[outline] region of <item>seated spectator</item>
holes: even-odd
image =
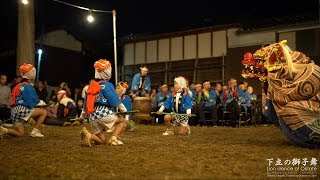
[[[46,88],[48,94],[47,99],[47,101],[48,103],[53,92],[55,95],[55,87],[48,84],[47,80],[43,80],[43,87]]]
[[[58,103],[57,95],[53,92],[49,98],[48,104],[54,104]]]
[[[216,99],[216,103],[217,105],[221,104],[222,100],[222,88],[221,83],[215,83],[214,89],[216,93],[217,98]]]
[[[14,87],[21,82],[22,78],[20,75],[16,75],[18,76],[15,76],[14,80],[10,83],[11,84],[7,86],[11,86],[10,87],[12,91]]]
[[[239,99],[241,107],[241,111],[245,113],[245,115],[247,114],[248,110],[248,109],[251,105],[250,100],[250,95],[246,90],[245,84],[242,81],[239,85],[239,87],[243,92],[240,96],[239,94]],[[244,118],[245,119],[247,119],[246,115]]]
[[[69,97],[70,97],[72,93],[71,92],[70,88],[69,88],[67,83],[65,82],[61,82],[59,86],[57,88],[56,86],[55,93],[55,94],[59,94],[57,93],[61,90],[65,90],[66,91],[66,95]]]
[[[193,92],[193,94],[197,94],[195,92],[195,82],[190,82],[189,89],[189,90]]]
[[[60,118],[64,118],[65,120],[66,121],[70,121],[71,119],[75,119],[77,115],[76,103],[70,98],[67,96],[67,92],[64,90],[60,90],[58,93],[57,98],[59,102],[59,103],[57,111],[57,117]],[[72,124],[75,125],[79,125],[81,124],[83,119],[78,119]]]
[[[224,108],[224,110],[229,111],[230,111],[229,118],[231,121],[231,126],[236,126],[236,122],[235,122],[239,115],[240,111],[240,109],[238,103],[239,97],[237,91],[235,90],[236,88],[236,80],[235,82],[232,78],[228,83],[229,87],[228,90],[225,91],[223,97],[223,101],[222,101]]]
[[[238,87],[238,84],[236,79],[234,78],[230,78],[229,82],[233,82],[233,86],[235,87],[235,91],[237,92],[239,96],[243,93],[243,90]]]
[[[248,90],[247,91],[250,95],[250,100],[257,100],[257,95],[255,94],[253,94],[253,87],[252,86],[248,86]]]
[[[188,88],[189,92],[191,92],[191,94],[189,94],[192,100],[192,106],[195,106],[196,104],[196,98],[197,94],[196,96],[195,86],[194,82],[191,82],[189,87]]]
[[[45,125],[60,126],[70,126],[71,122],[65,120],[67,119],[62,118],[58,118],[57,113],[59,103],[55,102],[55,103],[50,104],[52,105],[47,106],[46,111],[47,109],[47,117],[45,121],[44,122]]]
[[[217,109],[216,105],[217,95],[215,91],[216,90],[211,90],[211,85],[209,81],[205,81],[203,84],[203,91],[201,95],[201,100],[199,108],[200,121],[200,125],[203,125],[205,122],[205,111],[209,111],[211,113],[211,117],[214,121],[214,126],[217,126],[217,119],[218,121],[217,113]]]
[[[201,97],[203,88],[202,89],[202,84],[197,84],[195,85],[196,97],[196,105],[199,105],[201,101]]]
[[[80,98],[77,100],[77,105],[76,103],[77,107],[77,117],[80,117],[83,110],[84,99]]]
[[[172,97],[171,92],[168,91],[168,87],[167,84],[163,84],[160,88],[160,92],[158,92],[156,96],[157,96],[157,108],[160,108],[164,103],[166,100],[167,99],[171,97],[171,95]],[[157,111],[159,109],[155,110]]]
[[[13,124],[12,123],[11,119],[9,122],[8,118],[9,119],[11,114],[10,109],[11,94],[11,90],[9,86],[6,85],[7,81],[7,77],[5,74],[1,74],[0,77],[0,120],[3,121],[7,121],[4,123],[9,123]]]
[[[162,84],[160,87],[160,92],[158,92],[156,96],[157,98],[157,105],[154,109],[153,107],[153,112],[157,112],[167,99],[170,99],[172,95],[171,96],[171,92],[168,91],[168,85],[166,84]],[[155,115],[156,118],[158,118],[158,124],[160,124],[164,123],[164,116],[166,115]],[[164,112],[170,112],[170,110],[165,109]]]
[[[158,103],[157,102],[157,90],[154,88],[152,88],[150,96],[151,105],[152,109],[155,109],[156,108]],[[134,93],[134,97],[137,97],[135,95]]]
[[[47,102],[48,93],[45,87],[44,86],[42,81],[39,81],[36,88],[35,88],[37,95],[39,99],[45,101],[43,102]]]
[[[174,86],[170,85],[168,89],[169,89],[169,93],[170,91],[173,96],[175,93],[175,91]]]
[[[81,97],[82,95],[81,96],[82,90],[80,88],[76,88],[75,87],[74,92],[71,97],[71,100],[72,98],[75,102],[79,101],[77,100],[83,97]]]
[[[222,98],[223,96],[222,87],[221,83],[215,83],[215,85],[214,89],[216,93],[217,97],[216,99],[217,113],[218,119],[222,119],[223,113]]]
[[[223,93],[229,89],[227,85],[223,85],[222,88],[222,94],[225,94]]]

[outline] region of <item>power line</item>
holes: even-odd
[[[96,9],[92,9],[85,7],[73,4],[58,0],[51,0],[65,5],[72,7],[88,11],[92,12],[107,13],[113,13],[113,11],[100,10]]]

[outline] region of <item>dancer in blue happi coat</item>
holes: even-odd
[[[169,114],[165,115],[164,120],[167,127],[166,131],[162,134],[166,136],[169,135],[174,135],[173,129],[171,127],[171,121],[175,123],[179,126],[178,134],[181,135],[191,134],[190,128],[188,124],[189,117],[191,117],[191,112],[192,106],[191,99],[187,91],[187,87],[186,80],[184,77],[180,76],[174,79],[174,88],[177,93],[173,96],[165,101],[163,105],[162,105],[157,113],[157,114],[161,114],[164,110],[165,108],[167,109],[171,109],[173,110],[173,114]]]
[[[148,68],[145,66],[139,69],[141,69],[141,72],[134,75],[132,82],[132,84],[131,88],[135,96],[142,97],[149,97],[151,92],[151,86],[150,77],[146,74],[148,74]]]

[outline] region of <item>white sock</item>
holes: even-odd
[[[9,133],[8,132],[8,129],[3,127],[2,127],[5,134]]]
[[[36,128],[33,128],[32,132],[33,131],[39,131],[40,133],[40,130]]]

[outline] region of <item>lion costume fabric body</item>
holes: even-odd
[[[289,140],[302,147],[315,148],[320,148],[320,92],[320,68],[304,54],[297,51],[293,51],[286,45],[286,41],[282,41],[262,48],[258,50],[252,55],[246,53],[245,58],[242,62],[246,67],[242,72],[243,77],[248,78],[258,78],[263,81],[267,80],[268,86],[263,114],[276,124],[284,133]]]

